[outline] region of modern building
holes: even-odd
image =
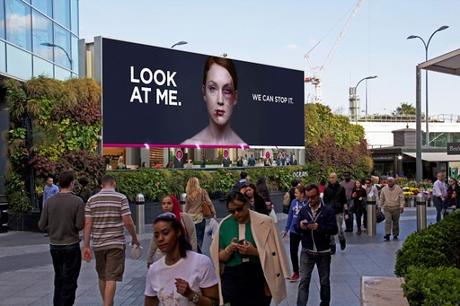
[[[79,0],[0,0],[0,134],[3,135],[9,128],[8,112],[4,99],[5,93],[2,84],[5,79],[12,78],[22,82],[41,75],[62,80],[79,76]],[[5,137],[0,137],[0,197],[4,192],[4,176],[6,172],[7,158],[7,143]]]

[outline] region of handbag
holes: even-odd
[[[376,222],[379,223],[383,222],[385,219],[384,213],[382,211],[378,210],[376,213]]]
[[[208,219],[214,216],[212,210],[211,205],[207,200],[205,195],[203,193],[202,208],[202,213],[204,218]]]

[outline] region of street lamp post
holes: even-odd
[[[63,51],[68,59],[70,64],[70,69],[73,70],[72,63],[73,65],[72,59],[68,53],[62,46],[56,44],[45,42],[47,43],[41,43],[41,45],[49,47],[57,48]]]
[[[355,87],[354,88],[354,99],[356,99],[357,91],[357,89],[361,82],[365,80],[373,79],[377,78],[377,75],[373,75],[375,76],[368,76],[359,80]],[[366,106],[366,116],[367,118],[368,110],[367,93],[366,94],[366,102],[365,100]],[[357,117],[356,120],[357,122]]]
[[[186,41],[180,41],[176,43],[171,46],[171,48],[173,48],[177,46],[188,44],[188,42]]]
[[[421,37],[416,35],[411,35],[406,38],[409,39],[416,39],[416,38],[421,40],[425,48],[425,61],[428,61],[428,50],[431,40],[436,33],[444,30],[450,27],[446,25],[440,27],[431,34],[427,42]],[[429,128],[428,97],[428,70],[425,70],[425,80],[426,82],[425,87],[426,91],[425,95],[426,101],[426,112],[425,116],[426,124],[426,146],[429,146]]]

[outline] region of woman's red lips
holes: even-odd
[[[216,116],[223,116],[225,113],[225,111],[223,110],[216,110],[215,112]]]

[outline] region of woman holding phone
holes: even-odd
[[[248,146],[237,134],[231,127],[231,117],[238,100],[238,79],[235,66],[232,60],[227,58],[210,56],[206,61],[203,72],[202,93],[208,114],[208,125],[202,130],[190,138],[181,143],[184,145],[229,145]]]
[[[289,277],[288,266],[284,249],[280,242],[277,228],[270,217],[250,210],[248,198],[240,192],[232,192],[227,198],[227,208],[230,215],[223,219],[219,225],[218,233],[213,240],[210,249],[212,261],[217,270],[217,274],[221,276],[220,283],[220,304],[228,303],[241,306],[248,305],[270,305],[271,299],[278,305],[286,296],[285,279]],[[219,268],[223,267],[223,271]]]

